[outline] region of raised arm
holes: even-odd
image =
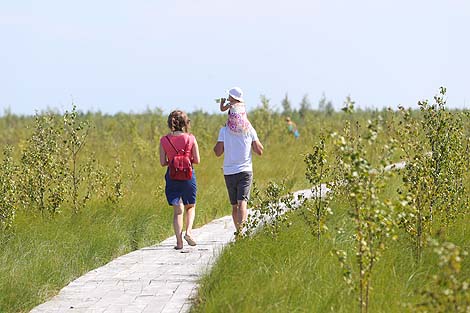
[[[220,105],[220,111],[224,112],[225,111],[229,109],[230,107],[230,102],[227,102],[227,104],[225,104],[226,100],[225,98],[221,98]]]

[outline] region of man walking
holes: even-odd
[[[247,219],[247,203],[249,199],[253,176],[252,157],[252,149],[257,155],[262,155],[264,148],[258,138],[256,131],[250,124],[244,132],[232,131],[231,127],[225,126],[220,129],[218,139],[214,149],[215,155],[218,157],[224,154],[224,163],[223,168],[225,181],[232,209],[232,215],[233,221],[238,233],[242,230],[243,225]],[[228,102],[235,104],[243,103],[242,92],[240,88],[236,87],[229,90]]]

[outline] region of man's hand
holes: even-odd
[[[252,144],[252,148],[255,153],[261,156],[263,153],[264,148],[260,141],[253,141]]]
[[[224,142],[217,142],[215,146],[214,147],[213,151],[214,151],[216,156],[218,157],[222,155],[224,152]]]

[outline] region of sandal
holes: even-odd
[[[194,239],[189,235],[185,235],[184,238],[190,246],[196,246],[196,243]]]
[[[175,251],[176,250],[180,250],[183,249],[183,245],[182,247],[174,246]]]

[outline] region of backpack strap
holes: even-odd
[[[169,135],[165,136],[165,137],[176,152],[177,153],[180,151],[176,149],[176,148],[171,141],[168,136]]]
[[[188,150],[190,141],[188,137],[188,140],[186,144],[185,145],[184,153],[189,157],[189,153],[188,153],[189,151]],[[176,152],[178,154],[180,150],[176,149],[176,148],[173,144],[169,138],[168,134],[167,136],[165,136],[168,141],[173,148]]]

